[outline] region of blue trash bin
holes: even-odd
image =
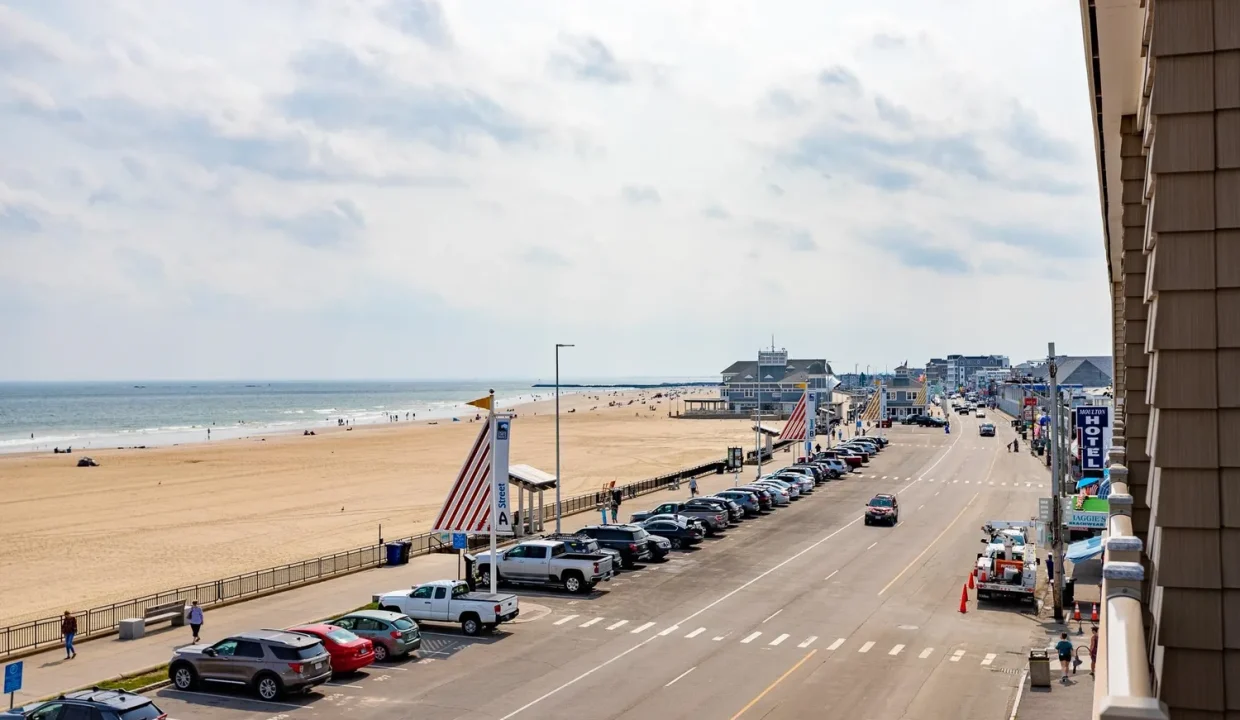
[[[398,565],[402,564],[402,555],[403,543],[399,542],[390,542],[385,544],[386,554],[386,565]],[[405,562],[407,562],[408,555],[405,555]]]

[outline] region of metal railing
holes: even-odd
[[[151,594],[72,613],[77,620],[79,641],[116,632],[122,619],[141,617],[147,608],[177,600],[198,601],[201,606],[207,607],[294,588],[336,576],[383,566],[386,562],[385,543],[365,546],[297,562]],[[56,616],[0,627],[0,658],[60,643],[62,616]],[[620,486],[626,497],[634,497],[671,486],[677,481],[719,472],[726,464],[726,459],[701,464],[656,477]],[[595,510],[605,499],[603,491],[598,491],[561,499],[564,516]],[[422,533],[397,540],[411,542],[410,557],[451,549],[436,533]],[[544,509],[547,519],[554,519],[553,505]],[[775,443],[775,450],[788,445],[790,441]]]

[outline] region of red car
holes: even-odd
[[[355,672],[373,663],[375,659],[372,642],[359,636],[348,630],[330,624],[310,624],[291,628],[287,631],[310,635],[321,640],[329,655],[333,672],[339,674]]]

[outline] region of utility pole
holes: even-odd
[[[562,503],[561,505],[561,462],[560,439],[560,395],[559,372],[559,357],[561,348],[572,348],[573,344],[555,343],[555,452],[556,474],[555,497],[555,530],[558,535],[561,531]]]
[[[1060,424],[1060,404],[1058,394],[1057,371],[1055,345],[1052,341],[1048,346],[1048,367],[1052,436],[1050,446],[1052,471],[1051,475],[1052,521],[1052,540],[1055,574],[1052,588],[1054,619],[1056,623],[1064,623],[1063,590],[1064,579],[1063,540],[1061,463],[1060,462],[1061,450],[1060,443],[1062,432]]]

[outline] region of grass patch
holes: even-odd
[[[138,689],[168,679],[168,666],[165,665],[153,671],[139,675],[117,679],[112,679],[97,684],[100,689],[134,691]]]
[[[377,602],[373,602],[362,606],[356,609],[352,612],[367,610],[377,610],[379,606]]]

